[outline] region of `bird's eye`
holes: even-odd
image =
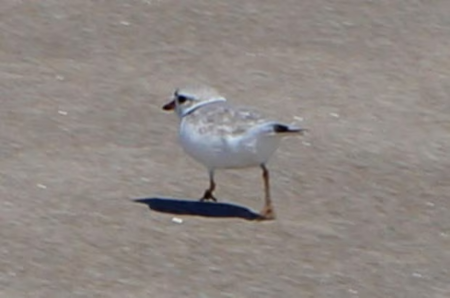
[[[178,95],[177,98],[178,102],[181,104],[185,103],[188,99],[188,97],[182,95]]]

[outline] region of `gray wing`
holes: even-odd
[[[254,128],[269,122],[269,120],[263,117],[259,112],[246,108],[235,108],[225,104],[217,104],[215,105],[207,106],[201,109],[194,115],[199,123],[198,127],[202,127],[202,130],[206,133],[212,133],[216,135],[222,135],[235,136],[244,134]]]
[[[194,123],[200,134],[211,134],[222,137],[227,136],[232,136],[244,135],[251,130],[264,134],[277,134],[286,133],[299,132],[302,130],[276,121],[273,121],[265,117],[259,112],[249,108],[236,108],[231,106],[226,103],[216,103],[202,108],[189,115],[191,123]]]

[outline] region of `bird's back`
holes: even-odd
[[[226,137],[234,137],[243,135],[251,129],[270,121],[265,118],[257,111],[242,107],[236,108],[230,105],[226,102],[218,102],[216,103],[208,104],[194,111],[183,119],[184,122],[192,128],[195,128],[199,134],[211,134],[215,136]]]

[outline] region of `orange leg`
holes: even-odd
[[[214,197],[213,192],[215,189],[216,185],[214,181],[214,170],[209,170],[209,180],[210,184],[208,189],[206,189],[203,196],[200,200],[201,201],[207,201],[211,200],[212,201],[217,202],[217,199]]]
[[[266,168],[265,164],[261,164],[260,166],[263,172],[263,176],[265,195],[265,204],[261,212],[260,213],[260,220],[270,220],[275,219],[275,214],[272,205],[270,192],[269,173],[268,169]]]

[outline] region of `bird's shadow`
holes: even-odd
[[[141,198],[132,200],[135,202],[147,205],[150,209],[158,212],[182,215],[188,215],[208,217],[219,218],[239,218],[249,220],[257,220],[261,219],[261,216],[247,208],[237,205],[227,203],[215,202],[203,202],[196,200],[183,200],[171,198],[163,198],[153,197],[151,198]]]

